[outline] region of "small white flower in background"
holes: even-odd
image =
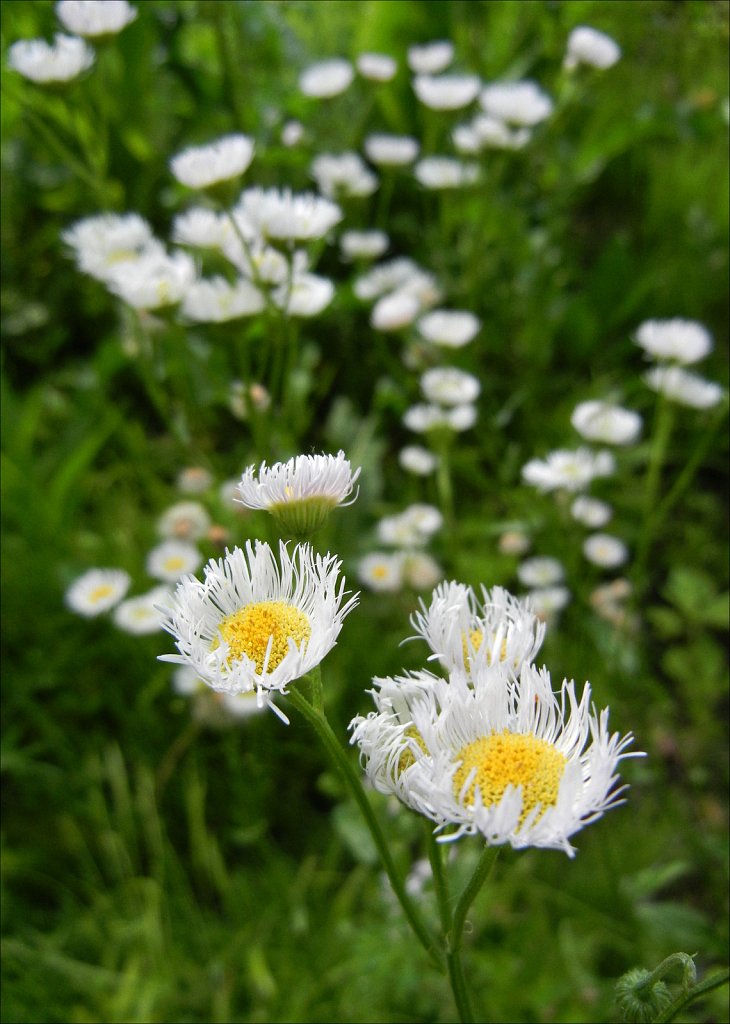
[[[183,665],[177,667],[174,671],[172,677],[172,687],[175,693],[184,696],[190,696],[205,687],[205,684],[196,671],[192,668],[188,666]]]
[[[420,403],[408,408],[403,416],[403,424],[415,432],[422,433],[437,429],[446,429],[460,432],[470,429],[476,423],[477,411],[473,405],[467,404],[455,406],[447,409],[436,405]]]
[[[642,428],[642,418],[638,413],[604,401],[586,401],[577,406],[571,415],[571,423],[581,436],[588,440],[619,445],[628,445],[637,440]]]
[[[394,697],[399,706],[353,719],[351,742],[359,745],[368,777],[378,791],[396,795],[404,804],[434,821],[440,831],[455,826],[439,838],[452,841],[466,834],[479,834],[491,845],[510,844],[513,848],[538,847],[562,850],[571,857],[576,853],[569,840],[576,832],[619,803],[624,787],[618,787],[616,770],[634,736],[608,732],[608,710],[595,711],[588,683],[578,699],[573,681],[564,680],[559,694],[553,694],[549,672],[524,663],[518,680],[505,671],[479,665],[472,689],[455,676],[450,680],[404,680],[374,680],[381,688],[380,701],[389,700],[398,683],[400,692]]]
[[[401,467],[407,471],[420,476],[427,476],[434,472],[438,463],[438,457],[429,450],[421,446],[415,445],[409,445],[401,449],[398,456],[398,460]]]
[[[75,580],[65,592],[65,602],[69,609],[85,617],[94,617],[113,608],[125,596],[131,581],[130,576],[125,571],[116,569],[91,569]]]
[[[247,384],[239,380],[233,380],[230,386],[228,402],[228,406],[233,415],[240,420],[248,419],[252,407],[260,412],[269,408],[271,403],[271,396],[265,387],[259,383]]]
[[[312,161],[311,172],[321,193],[329,199],[335,199],[339,196],[363,197],[371,195],[377,188],[379,181],[356,152],[345,152],[340,154],[320,154]]]
[[[299,251],[295,252],[292,266],[284,254],[271,246],[264,244],[261,240],[250,242],[246,248],[238,237],[233,236],[226,239],[222,247],[223,252],[227,259],[245,276],[252,279],[258,285],[268,286],[281,284],[288,280],[293,273],[303,272],[306,268],[299,265],[298,259],[300,255]]]
[[[478,397],[481,391],[481,384],[475,376],[465,371],[451,367],[436,367],[426,371],[421,378],[421,389],[424,396],[429,402],[452,406],[474,402]]]
[[[419,897],[425,890],[426,884],[432,879],[432,871],[430,863],[427,859],[420,859],[415,861],[405,881],[405,887],[407,892],[412,896]]]
[[[193,189],[204,189],[216,184],[238,177],[246,171],[252,160],[254,152],[254,140],[242,134],[232,134],[205,145],[187,148],[170,160],[170,169],[175,178],[182,184]]]
[[[679,318],[661,320],[654,319],[643,322],[636,331],[635,341],[650,357],[660,360],[670,360],[685,364],[697,362],[707,356],[713,350],[713,338],[709,331],[700,322]]]
[[[153,578],[170,583],[175,583],[184,575],[188,573],[194,573],[199,567],[202,561],[202,555],[194,545],[184,541],[169,539],[159,544],[148,553],[146,564],[147,573]]]
[[[125,0],[60,0],[55,6],[55,13],[65,29],[77,35],[93,38],[116,34],[137,18],[137,11]]]
[[[375,592],[397,592],[403,588],[403,567],[404,559],[402,553],[385,553],[375,552],[365,556],[359,561],[357,571],[359,581],[369,589]]]
[[[133,635],[147,635],[160,631],[163,627],[163,622],[166,612],[162,609],[170,596],[170,590],[164,586],[158,586],[144,594],[124,600],[113,610],[112,617],[115,625],[123,631]]]
[[[433,557],[425,552],[419,551],[404,552],[403,570],[405,583],[414,589],[419,590],[432,589],[444,576],[443,569]]]
[[[299,78],[299,89],[304,95],[314,98],[329,98],[342,93],[350,86],[354,76],[354,70],[350,62],[341,58],[335,58],[314,64],[303,71]]]
[[[232,508],[240,512],[244,511],[239,501],[239,490],[240,478],[232,478],[223,482],[218,489],[218,496],[221,503],[229,512]]]
[[[407,62],[410,69],[416,74],[428,75],[437,74],[444,70],[452,62],[454,54],[454,46],[449,40],[440,40],[418,45],[414,45],[408,48],[407,55]]]
[[[111,268],[105,281],[109,290],[133,308],[140,310],[154,310],[179,303],[187,293],[196,278],[195,262],[187,252],[177,251],[171,255],[164,252],[143,253],[136,260],[120,263]]]
[[[530,538],[523,532],[519,530],[508,530],[501,534],[498,541],[498,549],[502,554],[513,555],[519,555],[524,554],[530,549],[531,543]]]
[[[544,621],[549,623],[554,617],[568,605],[571,599],[571,593],[567,587],[560,586],[532,588],[526,596],[537,616]]]
[[[553,111],[553,101],[534,81],[524,80],[525,81],[500,82],[487,85],[480,94],[480,104],[485,112],[492,117],[508,124],[524,127],[531,127],[547,119]]]
[[[256,187],[245,190],[242,194],[235,212],[241,214],[264,238],[285,240],[312,240],[324,237],[343,217],[341,209],[334,203],[313,193],[294,194],[290,190],[266,189]]]
[[[262,706],[260,706],[254,693],[224,693],[217,695],[220,699],[222,708],[235,719],[244,719],[263,710]]]
[[[378,299],[371,312],[370,323],[375,330],[388,331],[398,330],[408,326],[414,321],[421,311],[422,307],[418,297],[405,289],[401,289]]]
[[[455,127],[452,132],[451,138],[454,146],[458,153],[468,155],[478,154],[482,147],[481,141],[471,124],[462,124]]]
[[[204,467],[200,466],[190,466],[181,470],[176,479],[176,485],[178,489],[184,493],[191,494],[196,494],[203,493],[210,488],[214,480],[212,473]]]
[[[151,253],[164,255],[164,248],[161,242],[155,238],[148,222],[137,213],[121,214],[100,214],[81,219],[62,232],[61,238],[73,251],[78,268],[98,280],[105,281],[125,262],[134,262],[143,255]]]
[[[685,370],[679,366],[655,366],[645,374],[644,380],[651,389],[682,405],[698,409],[708,409],[718,404],[725,395],[724,389],[715,382],[709,381],[696,374]]]
[[[302,141],[304,134],[304,126],[297,120],[289,120],[282,126],[281,133],[281,141],[283,145],[289,148],[296,146]]]
[[[522,476],[524,481],[544,492],[559,489],[571,491],[582,491],[594,478],[612,475],[615,470],[615,460],[609,451],[594,452],[590,449],[584,447],[576,450],[554,450],[544,460],[536,459],[530,460],[522,469]]]
[[[232,284],[220,276],[208,279],[200,279],[192,283],[184,295],[181,308],[182,314],[187,320],[200,323],[220,323],[243,317],[252,316],[262,311],[266,305],[265,297],[254,284],[246,278],[241,278]]]
[[[199,502],[188,501],[177,503],[166,510],[157,522],[157,532],[161,537],[189,540],[197,540],[206,535],[211,525],[211,519],[205,508]]]
[[[422,159],[414,166],[414,176],[423,187],[434,190],[465,187],[476,182],[479,177],[479,169],[476,164],[466,163],[458,159],[444,156],[434,156]]]
[[[196,206],[176,215],[172,223],[171,237],[174,242],[200,248],[222,248],[224,244],[230,240],[233,229],[227,216],[201,206]]]
[[[294,276],[291,284],[281,284],[272,294],[272,300],[280,308],[286,311],[290,316],[299,317],[313,317],[322,312],[331,302],[335,294],[335,285],[330,279],[310,273],[302,273]]]
[[[346,259],[353,260],[377,259],[387,251],[389,244],[389,237],[385,232],[377,230],[350,230],[343,233],[340,237],[340,247],[343,255]]]
[[[520,600],[501,587],[481,588],[481,598],[469,586],[453,581],[443,583],[434,590],[428,607],[420,600],[421,609],[412,615],[411,622],[417,636],[425,640],[432,652],[431,661],[436,657],[447,670],[468,674],[479,661],[487,665],[505,664],[514,670],[535,658],[543,642],[546,627],[538,619],[528,601]]]
[[[20,40],[9,46],[7,57],[9,66],[26,78],[38,84],[46,84],[70,81],[93,65],[95,58],[94,51],[79,37],[56,34],[52,46],[42,39]]]
[[[443,518],[437,507],[423,503],[417,503],[409,506],[399,514],[383,517],[379,522],[377,528],[378,538],[382,543],[403,548],[423,546],[443,526]]]
[[[566,54],[564,60],[564,68],[571,69],[582,63],[603,70],[608,69],[618,62],[621,56],[621,50],[615,40],[606,34],[588,26],[579,26],[572,30],[568,38]]]
[[[524,561],[518,566],[517,575],[519,580],[524,586],[540,588],[562,582],[564,575],[563,565],[556,559],[549,557],[534,557]]]
[[[394,135],[382,133],[375,133],[367,136],[364,141],[364,150],[367,157],[373,164],[385,166],[404,166],[413,163],[418,155],[420,148],[419,142],[411,136]]]
[[[615,568],[623,564],[628,560],[629,554],[626,544],[617,537],[603,533],[596,533],[586,538],[583,544],[583,552],[587,560],[596,565],[603,568]]]
[[[345,617],[357,603],[357,595],[345,600],[345,580],[339,577],[340,562],[335,556],[314,554],[309,545],[297,545],[291,552],[280,542],[278,560],[268,544],[247,542],[245,550],[238,548],[207,564],[203,583],[193,577],[183,578],[169,601],[169,610],[162,626],[174,637],[179,654],[159,656],[161,660],[191,667],[214,690],[236,694],[256,691],[259,703],[271,706],[271,693],[285,693],[288,685],[317,666],[335,645]]]
[[[299,455],[284,463],[280,462],[268,467],[264,461],[258,468],[251,466],[243,473],[239,486],[239,502],[247,508],[268,511],[296,534],[311,533],[320,526],[336,506],[353,503],[344,501],[352,494],[361,469],[352,470],[350,463],[341,449],[336,455]]]
[[[419,319],[417,328],[422,337],[431,343],[451,348],[457,348],[462,347],[472,341],[478,332],[481,326],[480,320],[473,314],[467,311],[445,310],[433,310]]]
[[[596,588],[591,592],[589,599],[591,605],[600,617],[618,627],[624,627],[632,623],[631,617],[624,603],[632,593],[631,583],[626,578],[619,578]]]
[[[467,106],[474,101],[479,93],[481,86],[481,81],[477,75],[442,75],[438,76],[424,75],[419,75],[414,78],[412,83],[414,91],[419,101],[429,108],[435,110],[456,110]]]
[[[397,71],[397,63],[390,55],[372,52],[365,52],[358,56],[355,63],[358,72],[363,78],[379,82],[390,81],[395,75]]]
[[[357,278],[354,284],[354,291],[356,296],[363,301],[370,301],[382,295],[399,289],[420,272],[420,268],[411,260],[405,257],[398,257],[373,267],[368,271]]]
[[[471,128],[479,142],[479,147],[512,150],[518,150],[524,147],[530,140],[532,134],[529,128],[512,128],[501,120],[484,113],[476,115],[471,123]]]
[[[572,503],[570,507],[570,513],[575,520],[588,527],[597,529],[607,524],[612,517],[613,512],[612,508],[608,503],[586,495],[579,495]]]

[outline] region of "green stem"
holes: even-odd
[[[704,459],[706,453],[715,437],[716,432],[725,415],[706,427],[706,431],[702,434],[696,447],[674,484],[657,507],[655,514],[655,521],[660,522],[665,518],[670,510],[676,503],[689,486],[698,468]]]
[[[292,685],[287,694],[289,700],[300,712],[317,734],[331,759],[339,769],[352,794],[371,834],[394,892],[402,907],[410,926],[436,966],[443,971],[443,962],[433,939],[406,890],[395,865],[383,831],[363,787],[358,774],[345,754],[323,711],[317,710],[296,687]]]
[[[681,994],[654,1019],[654,1024],[668,1024],[688,1005],[713,990],[726,984],[730,981],[730,969],[725,969],[698,983]]]
[[[428,843],[428,851],[446,950],[446,957],[449,979],[461,1024],[471,1024],[474,1019],[460,955],[460,949],[452,946],[453,931],[447,878],[444,871],[441,845],[436,842],[430,822],[426,822]]]
[[[489,877],[499,855],[499,847],[486,846],[473,874],[461,895],[454,912],[453,919],[451,941],[451,946],[457,951],[460,947],[467,914],[480,890]]]

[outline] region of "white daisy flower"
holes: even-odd
[[[615,568],[623,564],[628,560],[629,552],[625,543],[617,537],[604,533],[596,533],[586,538],[583,544],[583,552],[588,561],[603,568]]]
[[[444,572],[440,564],[428,553],[421,551],[409,551],[404,554],[403,567],[404,579],[407,585],[417,590],[432,589],[444,576]]]
[[[452,62],[454,54],[454,44],[447,40],[440,40],[418,45],[414,45],[408,48],[407,55],[407,62],[409,67],[415,74],[424,75],[431,75],[440,73]]]
[[[297,545],[291,554],[284,543],[279,544],[279,563],[268,544],[247,542],[245,550],[237,547],[219,560],[212,559],[205,568],[204,582],[188,575],[179,583],[162,626],[174,637],[179,654],[159,656],[161,660],[191,667],[216,691],[238,694],[256,691],[260,704],[271,704],[271,693],[285,693],[288,685],[317,666],[335,645],[345,617],[357,603],[357,594],[345,601],[345,580],[338,579],[341,562],[334,556],[314,554],[309,545]]]
[[[512,128],[503,121],[487,114],[479,114],[471,121],[471,128],[479,142],[479,147],[512,150],[518,150],[524,147],[529,141],[531,137],[531,132],[529,128]]]
[[[532,846],[562,850],[571,857],[576,853],[569,840],[579,830],[622,802],[616,770],[634,736],[608,732],[608,708],[599,713],[592,709],[590,684],[586,684],[579,700],[573,682],[564,681],[559,695],[553,694],[548,672],[524,663],[518,682],[508,674],[483,667],[478,671],[490,678],[471,689],[452,681],[410,688],[401,697],[407,707],[396,714],[378,713],[370,719],[356,718],[351,725],[353,742],[359,743],[366,772],[378,790],[396,795],[403,803],[437,823],[438,831],[455,827],[440,838],[451,841],[467,834],[480,834],[491,846],[508,843],[517,849]]]
[[[418,503],[409,506],[401,513],[384,517],[379,520],[377,527],[378,538],[382,543],[403,548],[409,548],[423,545],[443,526],[443,517],[435,506]]]
[[[446,156],[431,156],[421,160],[414,166],[414,175],[419,183],[426,188],[435,190],[465,187],[477,181],[479,176],[479,169],[477,165]]]
[[[213,475],[208,469],[202,466],[190,466],[182,469],[176,479],[176,485],[179,490],[187,494],[198,494],[203,493],[210,488],[213,482]]]
[[[365,52],[358,56],[355,63],[358,72],[363,78],[379,82],[390,81],[395,75],[397,71],[397,63],[390,55],[372,52]]]
[[[644,380],[651,389],[682,405],[698,409],[707,409],[715,406],[724,398],[725,390],[715,382],[709,381],[676,365],[667,366],[661,365],[654,367],[645,374]]]
[[[265,309],[266,303],[263,293],[249,280],[243,277],[232,283],[220,276],[207,279],[200,279],[193,282],[186,291],[181,306],[182,315],[189,321],[197,323],[221,323],[236,319],[255,315]]]
[[[415,276],[422,272],[418,265],[406,257],[398,257],[384,263],[378,264],[357,278],[354,283],[354,291],[356,296],[363,301],[371,301],[385,294],[398,290]]]
[[[112,617],[115,625],[123,631],[133,635],[147,635],[160,631],[163,627],[163,620],[166,613],[160,609],[171,595],[168,588],[164,586],[158,586],[144,594],[124,600],[113,610]]]
[[[416,139],[410,136],[393,135],[384,133],[375,133],[367,136],[364,141],[364,148],[367,158],[376,165],[389,166],[403,166],[413,163],[419,153],[420,145]]]
[[[336,455],[298,455],[285,463],[279,462],[269,467],[263,461],[258,469],[252,465],[245,471],[239,485],[239,502],[247,508],[265,510],[269,512],[294,534],[308,534],[319,528],[335,507],[353,503],[357,495],[349,502],[345,501],[352,493],[361,470],[354,470],[341,449]]]
[[[618,62],[621,56],[621,49],[612,37],[591,27],[585,26],[578,26],[572,30],[568,38],[564,65],[565,69],[572,69],[582,63],[603,70],[608,69]]]
[[[54,43],[50,46],[44,39],[18,40],[9,47],[7,57],[9,66],[29,80],[39,84],[45,84],[70,81],[93,65],[95,58],[94,51],[80,38],[57,33],[54,38]]]
[[[400,466],[407,471],[420,476],[427,476],[434,472],[438,463],[438,457],[428,449],[418,445],[410,445],[405,447],[399,452],[398,459]]]
[[[533,459],[522,467],[523,480],[543,492],[558,489],[564,489],[570,491],[582,491],[595,477],[610,476],[615,470],[615,462],[610,452],[606,451],[594,452],[586,447],[575,450],[556,450],[548,454],[545,460]]]
[[[467,404],[458,405],[451,408],[445,408],[432,404],[418,403],[406,410],[403,416],[403,422],[405,426],[417,433],[426,433],[430,431],[443,429],[461,432],[470,429],[476,423],[477,415],[476,409],[473,405]]]
[[[276,306],[284,310],[291,316],[298,317],[313,317],[322,312],[331,302],[335,294],[335,287],[333,282],[328,278],[310,273],[301,273],[295,275],[290,283],[282,284],[272,293],[271,297]]]
[[[403,288],[382,297],[377,300],[370,314],[370,324],[374,329],[382,331],[392,331],[399,330],[410,325],[416,318],[422,310],[421,302],[417,296],[410,291]]]
[[[282,127],[280,136],[282,144],[288,148],[294,147],[302,141],[305,131],[303,124],[297,120],[293,119],[284,123]]]
[[[184,575],[195,572],[199,567],[202,561],[202,555],[194,545],[184,541],[171,539],[162,542],[152,549],[148,554],[146,562],[147,573],[152,577],[164,582],[175,583]]]
[[[378,188],[378,178],[367,166],[359,155],[353,151],[339,154],[320,154],[314,160],[311,167],[311,172],[321,193],[329,199],[334,199],[339,196],[354,197],[363,197],[371,195]]]
[[[574,410],[571,416],[571,424],[586,440],[618,445],[626,445],[636,442],[642,427],[642,418],[638,413],[603,401],[587,401],[579,404]]]
[[[111,268],[106,279],[107,287],[131,307],[140,310],[153,310],[177,304],[184,298],[196,278],[195,264],[190,255],[182,251],[178,251],[171,255],[162,252],[142,253],[136,260],[120,263]]]
[[[299,89],[304,95],[314,98],[329,98],[342,93],[348,88],[354,77],[354,70],[350,62],[341,58],[335,58],[313,64],[302,72],[299,78]]]
[[[500,82],[487,85],[480,94],[480,105],[487,114],[505,123],[522,127],[531,127],[543,121],[550,116],[553,110],[553,101],[534,81],[526,81]]]
[[[258,187],[248,189],[243,192],[234,212],[241,215],[262,237],[275,240],[297,240],[304,241],[322,238],[343,218],[342,210],[334,203],[313,193],[294,194],[290,190],[264,189]]]
[[[528,587],[546,587],[561,582],[564,578],[564,569],[561,563],[555,558],[542,556],[538,556],[525,560],[518,566],[517,575],[520,583]]]
[[[121,214],[97,214],[77,221],[61,233],[62,240],[72,249],[79,270],[105,282],[117,266],[128,261],[134,262],[146,253],[165,253],[162,243],[154,237],[149,223],[137,213]]]
[[[530,549],[531,543],[530,539],[525,533],[520,530],[508,530],[500,535],[498,542],[498,548],[501,553],[509,555],[520,555],[525,553]]]
[[[481,322],[475,315],[467,311],[453,310],[433,310],[419,319],[417,328],[422,337],[431,343],[450,348],[460,348],[472,341],[481,327]]]
[[[591,528],[600,528],[610,521],[613,511],[608,503],[586,495],[579,495],[572,503],[570,507],[570,513],[575,520]]]
[[[211,525],[210,515],[200,503],[192,501],[178,502],[167,509],[157,522],[157,531],[160,536],[167,538],[183,540],[196,540],[206,535]]]
[[[182,696],[190,696],[202,689],[205,689],[205,684],[196,671],[189,666],[181,665],[176,668],[172,675],[172,687],[174,692]]]
[[[354,260],[376,259],[386,252],[390,243],[388,235],[384,232],[379,230],[350,230],[343,233],[340,237],[340,248],[345,259]]]
[[[481,389],[481,384],[475,376],[465,371],[452,367],[435,367],[425,372],[421,378],[421,389],[426,399],[430,402],[451,406],[474,402],[479,396]]]
[[[568,588],[563,586],[552,586],[532,588],[526,596],[538,617],[545,622],[550,622],[554,616],[568,605],[571,599],[571,594]]]
[[[457,126],[452,130],[451,139],[455,148],[460,154],[469,155],[474,155],[480,152],[482,145],[481,141],[474,130],[472,124],[462,124]]]
[[[709,331],[700,322],[679,318],[662,320],[654,319],[643,322],[636,331],[635,341],[650,357],[660,360],[670,360],[684,364],[691,364],[704,358],[713,350],[713,338]]]
[[[375,592],[396,592],[402,589],[404,560],[402,553],[393,553],[373,552],[360,559],[357,569],[358,578],[363,585]]]
[[[172,226],[171,237],[174,242],[181,244],[199,248],[222,248],[224,244],[230,241],[233,230],[230,221],[226,215],[202,206],[194,206],[175,216]]]
[[[477,75],[450,75],[437,76],[425,75],[419,75],[414,78],[412,83],[414,91],[419,101],[429,108],[435,110],[456,110],[467,106],[478,96],[481,86],[481,81]]]
[[[137,11],[125,0],[60,0],[55,6],[55,12],[64,28],[75,35],[93,38],[112,35],[119,32],[137,18]]]
[[[182,184],[193,189],[205,189],[217,184],[241,176],[248,168],[254,156],[254,140],[245,135],[237,133],[222,137],[211,143],[205,145],[187,148],[170,160],[170,169],[175,178]]]
[[[411,617],[411,623],[418,636],[425,640],[432,652],[431,658],[436,658],[450,672],[470,673],[473,666],[482,663],[489,665],[503,664],[518,670],[522,663],[534,661],[544,639],[545,625],[537,618],[528,601],[518,599],[501,587],[481,588],[481,600],[472,588],[457,582],[444,582],[434,590],[429,607],[421,600],[421,609]]]
[[[131,582],[129,574],[122,570],[114,569],[95,569],[89,570],[73,582],[65,592],[65,603],[70,610],[85,617],[94,617],[111,609],[125,596]]]

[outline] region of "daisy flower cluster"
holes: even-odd
[[[558,849],[573,857],[572,835],[623,801],[616,768],[628,754],[633,736],[609,732],[608,709],[598,711],[592,703],[589,683],[577,694],[574,682],[565,680],[555,693],[548,670],[533,664],[546,630],[528,602],[520,601],[500,587],[476,591],[460,583],[450,582],[437,586],[427,607],[424,602],[411,621],[417,637],[425,641],[445,675],[419,670],[408,675],[373,679],[374,711],[351,721],[351,742],[358,746],[367,777],[377,791],[397,797],[405,806],[431,820],[441,842],[476,833],[486,844]]]
[[[724,389],[720,385],[686,369],[687,366],[703,360],[713,350],[713,339],[706,327],[696,321],[680,318],[652,319],[643,322],[637,329],[634,340],[653,364],[644,376],[645,383],[654,391],[662,395],[671,402],[699,410],[707,410],[719,404],[725,396]]]

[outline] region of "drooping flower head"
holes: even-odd
[[[189,147],[171,159],[170,169],[175,178],[182,184],[193,189],[204,189],[239,176],[249,167],[254,154],[254,141],[249,137],[238,133],[225,136],[213,142],[202,146]]]
[[[256,691],[259,703],[271,705],[272,693],[286,693],[287,686],[316,667],[336,643],[344,618],[358,602],[357,594],[345,600],[345,580],[339,576],[340,562],[335,556],[314,554],[309,545],[297,545],[290,554],[285,543],[280,543],[278,561],[268,544],[247,542],[245,549],[235,548],[219,560],[212,559],[205,568],[203,582],[190,575],[183,578],[169,600],[163,627],[174,637],[179,654],[163,655],[159,659],[191,667],[214,690],[235,694]]]
[[[94,51],[79,37],[56,33],[53,44],[47,43],[44,39],[18,40],[8,50],[8,65],[29,80],[41,85],[66,82],[75,78],[93,65],[95,58]]]
[[[335,507],[342,504],[351,495],[361,469],[353,470],[343,451],[339,451],[337,455],[299,455],[287,461],[268,466],[263,461],[258,470],[253,465],[244,472],[239,487],[239,502],[248,508],[267,510],[294,536],[308,536],[321,526]]]
[[[137,11],[125,0],[59,0],[55,7],[55,12],[65,29],[77,35],[97,39],[116,34],[137,18]]]

